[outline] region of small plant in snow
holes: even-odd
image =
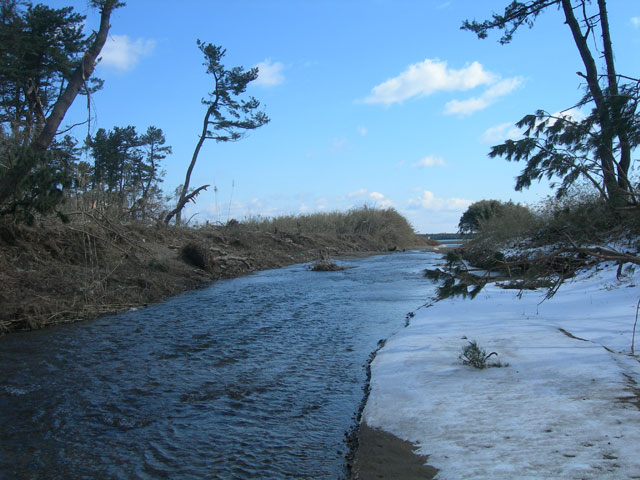
[[[470,365],[481,370],[488,367],[501,367],[508,366],[508,364],[502,364],[501,362],[487,363],[487,360],[494,355],[498,356],[497,352],[492,352],[488,354],[485,350],[478,345],[476,341],[469,341],[469,344],[464,346],[459,357],[464,365]]]

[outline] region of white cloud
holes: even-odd
[[[438,156],[430,155],[423,158],[419,161],[413,164],[412,163],[412,167],[417,168],[424,168],[436,166],[444,166],[445,162],[443,158]]]
[[[481,97],[479,98],[475,97],[463,101],[455,100],[448,102],[445,106],[444,113],[449,115],[454,114],[458,114],[464,116],[486,108],[489,106],[489,102],[485,99]]]
[[[497,101],[497,99],[510,93],[521,86],[523,82],[520,77],[512,77],[500,81],[489,88],[479,97],[473,97],[469,99],[461,101],[457,100],[452,100],[445,105],[444,114],[455,114],[463,116],[471,114],[475,112],[486,108]]]
[[[552,114],[552,117],[565,118],[570,121],[580,122],[588,116],[583,111],[578,108],[573,108],[560,112],[556,112]],[[556,123],[554,119],[550,119],[550,124]]]
[[[366,189],[362,188],[347,194],[347,198],[359,198],[365,201],[365,203],[370,200],[377,208],[390,208],[394,206],[394,204],[392,200],[385,197],[385,195],[379,192],[370,192]]]
[[[370,96],[365,99],[365,103],[390,105],[394,103],[399,103],[413,97],[424,97],[439,91],[445,91],[468,90],[481,85],[487,85],[495,83],[497,79],[496,75],[486,71],[480,63],[475,62],[459,70],[448,68],[447,62],[436,59],[427,59],[422,62],[411,65],[401,74],[378,85],[373,88]]]
[[[517,127],[514,122],[508,122],[492,127],[486,130],[481,137],[482,143],[491,144],[495,144],[500,143],[508,139],[515,140],[519,138],[524,134],[524,130]],[[579,122],[586,118],[586,114],[578,108],[572,108],[562,112],[556,112],[551,115],[551,117],[557,117],[548,119],[548,124],[552,125],[557,121],[556,118],[565,118],[572,121]]]
[[[345,152],[352,150],[352,146],[349,142],[347,138],[342,137],[338,138],[332,138],[328,146],[324,149],[305,153],[305,158],[316,158],[323,155],[330,154],[337,154]]]
[[[333,138],[328,150],[331,153],[338,153],[346,151],[351,149],[351,146],[346,138]]]
[[[409,209],[415,209],[432,210],[436,211],[445,210],[449,210],[464,211],[473,201],[457,198],[437,198],[432,191],[424,190],[419,197],[415,198],[409,200]]]
[[[358,126],[357,129],[358,133],[362,136],[366,136],[368,132],[367,128],[363,126]]]
[[[502,142],[507,139],[516,139],[522,135],[522,130],[518,128],[511,122],[507,122],[487,129],[484,133],[481,138],[482,143],[491,144],[496,144]]]
[[[254,82],[254,84],[266,87],[271,87],[279,85],[284,82],[284,76],[282,73],[284,66],[281,62],[272,63],[271,59],[267,58],[263,62],[259,62],[256,66],[258,69],[258,77]]]
[[[355,191],[351,192],[347,194],[347,197],[352,198],[356,197],[360,197],[366,195],[368,191],[366,189],[362,188]]]
[[[632,25],[636,28],[640,28],[640,17],[631,17],[631,19],[630,20]]]
[[[128,35],[110,35],[107,40],[101,52],[101,65],[112,67],[121,71],[127,71],[133,69],[139,62],[142,57],[150,54],[155,49],[156,43],[154,40],[147,40],[139,38],[134,41],[131,40]]]

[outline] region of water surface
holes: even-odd
[[[62,479],[93,478],[137,479],[272,478],[336,479],[345,476],[345,433],[352,425],[364,392],[366,359],[379,341],[404,327],[406,314],[429,301],[433,287],[421,274],[439,256],[420,251],[343,261],[357,268],[336,272],[311,272],[303,265],[262,272],[237,279],[216,282],[206,289],[185,293],[164,303],[133,312],[41,331],[11,335],[0,339],[0,477]]]

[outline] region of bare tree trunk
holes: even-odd
[[[202,132],[195,149],[189,166],[186,175],[182,190],[175,209],[167,214],[164,220],[165,224],[169,224],[173,217],[176,216],[176,225],[181,224],[181,211],[189,200],[193,199],[195,195],[187,199],[191,175],[196,163],[199,153],[204,142],[207,137],[207,128],[209,123],[209,119],[213,112],[215,106],[210,106],[208,109],[203,122]],[[205,188],[201,187],[197,190],[199,191],[208,187],[208,184]]]
[[[570,0],[562,0],[562,5],[566,21],[569,26],[586,70],[585,76],[589,90],[594,100],[599,119],[602,134],[597,151],[604,180],[605,187],[613,204],[618,204],[622,200],[614,169],[615,162],[613,155],[613,140],[614,134],[611,113],[599,84],[597,66],[587,43],[587,37],[583,35],[579,23],[574,14],[572,5]]]
[[[33,142],[33,148],[41,150],[46,150],[49,146],[55,135],[59,126],[72,103],[87,79],[91,76],[95,68],[97,58],[101,51],[106,41],[110,27],[110,16],[118,0],[106,0],[101,13],[101,17],[100,26],[93,43],[83,56],[80,66],[74,72],[65,90],[54,106],[52,113],[48,117],[44,127],[37,139]]]
[[[622,112],[623,100],[620,96],[618,85],[618,80],[616,71],[606,5],[606,0],[598,0],[598,4],[601,24],[604,55],[607,71],[609,94],[611,101],[611,109],[613,124],[620,146],[620,160],[617,167],[618,171],[618,186],[625,192],[630,192],[630,183],[628,177],[628,173],[631,163],[631,148],[627,130],[626,129],[622,117]],[[635,201],[635,197],[631,196],[632,201]]]

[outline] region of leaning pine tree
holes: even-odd
[[[177,225],[181,223],[181,213],[186,204],[190,201],[194,201],[195,197],[210,185],[203,185],[192,191],[189,190],[191,176],[202,146],[207,139],[212,139],[218,142],[237,141],[245,137],[247,131],[259,128],[269,122],[269,118],[263,111],[259,110],[260,102],[252,96],[245,100],[238,97],[246,91],[248,84],[258,78],[258,69],[254,67],[246,71],[241,67],[235,67],[229,70],[221,63],[226,51],[223,47],[203,43],[199,39],[197,43],[205,58],[204,64],[207,68],[207,73],[211,74],[214,80],[214,88],[207,99],[203,99],[202,103],[207,106],[200,137],[197,143],[175,208],[164,217],[167,224],[175,217]]]
[[[2,0],[0,4],[0,217],[9,216],[16,220],[32,222],[35,213],[50,214],[63,199],[62,188],[71,185],[70,173],[75,154],[75,147],[70,139],[59,140],[60,128],[66,113],[78,95],[88,95],[100,87],[101,81],[92,76],[101,51],[108,37],[112,12],[125,4],[117,0],[92,0],[87,3],[100,10],[100,25],[98,31],[88,35],[83,34],[85,17],[74,12],[71,7],[53,8],[40,4],[34,6],[28,1]]]
[[[590,112],[581,120],[567,113],[554,115],[542,110],[524,117],[516,125],[524,130],[523,139],[508,140],[491,148],[490,157],[503,156],[509,161],[526,161],[526,166],[517,178],[516,190],[528,188],[534,180],[561,178],[557,195],[561,197],[578,178],[588,179],[613,208],[638,206],[637,192],[629,178],[632,161],[631,154],[640,141],[640,119],[637,108],[640,97],[640,79],[617,74],[607,10],[606,0],[530,0],[525,2],[513,1],[505,9],[503,14],[493,14],[492,18],[483,22],[465,21],[461,28],[475,32],[479,38],[486,38],[490,30],[498,29],[504,31],[499,43],[509,43],[517,29],[524,25],[532,27],[536,18],[551,6],[560,9],[570,30],[584,67],[584,72],[577,73],[586,83],[584,98],[574,107],[591,107]],[[596,58],[601,55],[603,60],[599,66]]]

